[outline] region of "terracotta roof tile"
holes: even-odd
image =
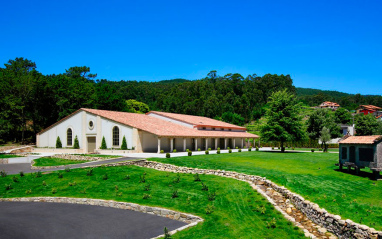
[[[382,109],[382,108],[372,105],[361,105],[357,108],[359,109],[363,109],[377,111]]]
[[[341,144],[373,144],[377,142],[382,139],[382,135],[373,135],[371,136],[351,136],[342,141],[338,142]]]

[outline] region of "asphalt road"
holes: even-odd
[[[133,211],[97,206],[59,203],[20,202],[0,202],[0,237],[3,239],[38,239],[53,238],[58,239],[79,238],[83,239],[88,238],[96,239],[101,238],[130,238],[139,239],[156,237],[162,234],[164,227],[168,227],[170,231],[185,225],[185,223],[158,216]]]
[[[32,170],[31,168],[31,164],[29,163],[8,164],[0,164],[0,171],[4,170],[6,172],[10,175],[11,174],[18,174],[21,170],[25,173],[35,172],[40,171],[53,171],[62,170],[66,168],[66,167],[75,168],[80,168],[85,166],[98,165],[109,163],[114,163],[124,161],[140,159],[142,158],[128,157],[122,157],[124,158],[111,159],[107,160],[90,162],[86,163],[72,165],[68,165],[57,168],[50,169],[46,169]]]

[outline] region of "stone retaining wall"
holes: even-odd
[[[189,224],[174,230],[169,233],[172,234],[177,232],[196,225],[198,223],[205,220],[194,215],[175,211],[158,207],[146,206],[133,203],[123,202],[119,202],[111,200],[94,199],[84,198],[78,198],[56,197],[24,197],[22,198],[0,198],[0,202],[38,202],[59,203],[63,203],[80,204],[101,206],[106,207],[110,207],[119,209],[130,210],[154,215],[164,217],[175,220],[183,222]],[[163,237],[165,235],[161,235],[155,238]]]

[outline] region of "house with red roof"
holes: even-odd
[[[321,103],[319,106],[319,108],[326,108],[334,110],[337,110],[340,106],[340,105],[334,102],[324,101],[326,102]]]
[[[365,115],[369,114],[373,114],[377,117],[382,114],[381,110],[382,108],[380,107],[379,107],[372,105],[360,105],[357,109],[357,114],[359,114],[363,113]]]
[[[159,152],[162,150],[166,152],[171,152],[175,149],[178,151],[194,150],[215,149],[219,148],[224,149],[228,147],[233,148],[237,147],[242,148],[245,146],[245,140],[249,138],[257,138],[259,136],[246,132],[246,128],[205,117],[154,111],[143,114],[121,112],[82,108],[38,133],[36,137],[36,146],[42,148],[46,147],[51,148],[55,147],[57,137],[60,137],[63,148],[69,148],[73,147],[75,137],[77,137],[79,142],[80,148],[77,152],[86,153],[91,153],[99,151],[104,136],[108,149],[117,149],[121,147],[123,137],[125,137],[127,142],[127,147],[135,152]]]

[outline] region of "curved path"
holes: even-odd
[[[1,238],[6,239],[10,238],[14,239],[23,238],[37,239],[50,238],[62,239],[73,238],[150,238],[163,234],[164,227],[168,227],[170,231],[186,225],[186,223],[166,218],[134,211],[106,207],[74,204],[58,203],[22,202],[0,202],[0,226]]]

